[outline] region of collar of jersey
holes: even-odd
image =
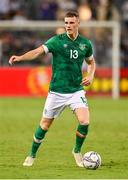
[[[71,39],[67,33],[66,34],[69,40],[70,38],[71,41],[75,41],[79,36],[78,32],[76,36],[74,39]]]

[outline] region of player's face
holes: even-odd
[[[65,17],[65,27],[67,34],[72,35],[72,34],[76,34],[78,31],[79,23],[79,19],[74,16],[75,17]]]

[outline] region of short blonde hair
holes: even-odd
[[[74,17],[79,18],[79,15],[77,11],[70,11],[66,13],[65,16],[66,17]]]

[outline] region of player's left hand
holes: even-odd
[[[90,85],[93,79],[93,77],[89,75],[85,77],[82,79],[81,85],[87,86]]]

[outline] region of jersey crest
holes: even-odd
[[[85,44],[81,44],[80,42],[79,47],[82,51],[86,49],[86,45]]]

